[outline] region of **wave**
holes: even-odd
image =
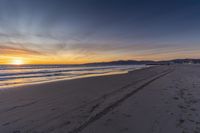
[[[10,87],[20,85],[36,83],[41,82],[51,82],[51,81],[68,79],[77,78],[90,76],[94,76],[103,75],[117,73],[127,72],[131,70],[140,69],[149,66],[143,65],[133,65],[113,66],[99,66],[95,67],[87,66],[81,66],[83,67],[77,66],[57,65],[37,65],[17,66],[9,66],[3,65],[5,66],[0,66],[0,88]]]

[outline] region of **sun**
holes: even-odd
[[[23,65],[24,63],[25,62],[21,59],[15,59],[11,61],[11,64],[14,65]]]

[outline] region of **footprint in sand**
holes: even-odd
[[[21,133],[21,131],[20,130],[17,130],[13,131],[13,133]]]
[[[192,111],[196,111],[196,109],[194,108],[189,109]]]
[[[179,119],[178,122],[177,127],[178,125],[178,127],[182,125],[185,121],[184,119]]]
[[[10,125],[10,122],[9,122],[2,124],[2,126],[5,126]]]
[[[177,97],[173,97],[174,100],[179,100],[179,98]]]
[[[129,114],[123,114],[124,116],[129,118],[133,116]]]
[[[125,132],[129,130],[128,128],[124,128],[119,130],[122,132]]]

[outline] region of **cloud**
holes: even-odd
[[[24,48],[17,48],[6,46],[0,46],[0,55],[16,55],[20,56],[25,55],[42,55],[44,54],[38,51],[28,49]]]

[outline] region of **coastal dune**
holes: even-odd
[[[87,133],[110,133],[133,132],[144,133],[171,132],[175,133],[190,132],[200,132],[200,118],[197,113],[200,109],[199,96],[200,92],[198,89],[200,85],[200,70],[198,65],[172,65],[170,66],[156,66],[130,72],[126,74],[112,75],[93,77],[55,82],[2,89],[0,91],[0,132],[7,133],[24,133],[28,132],[32,133],[48,133],[52,132],[59,133],[76,133],[80,132]]]

